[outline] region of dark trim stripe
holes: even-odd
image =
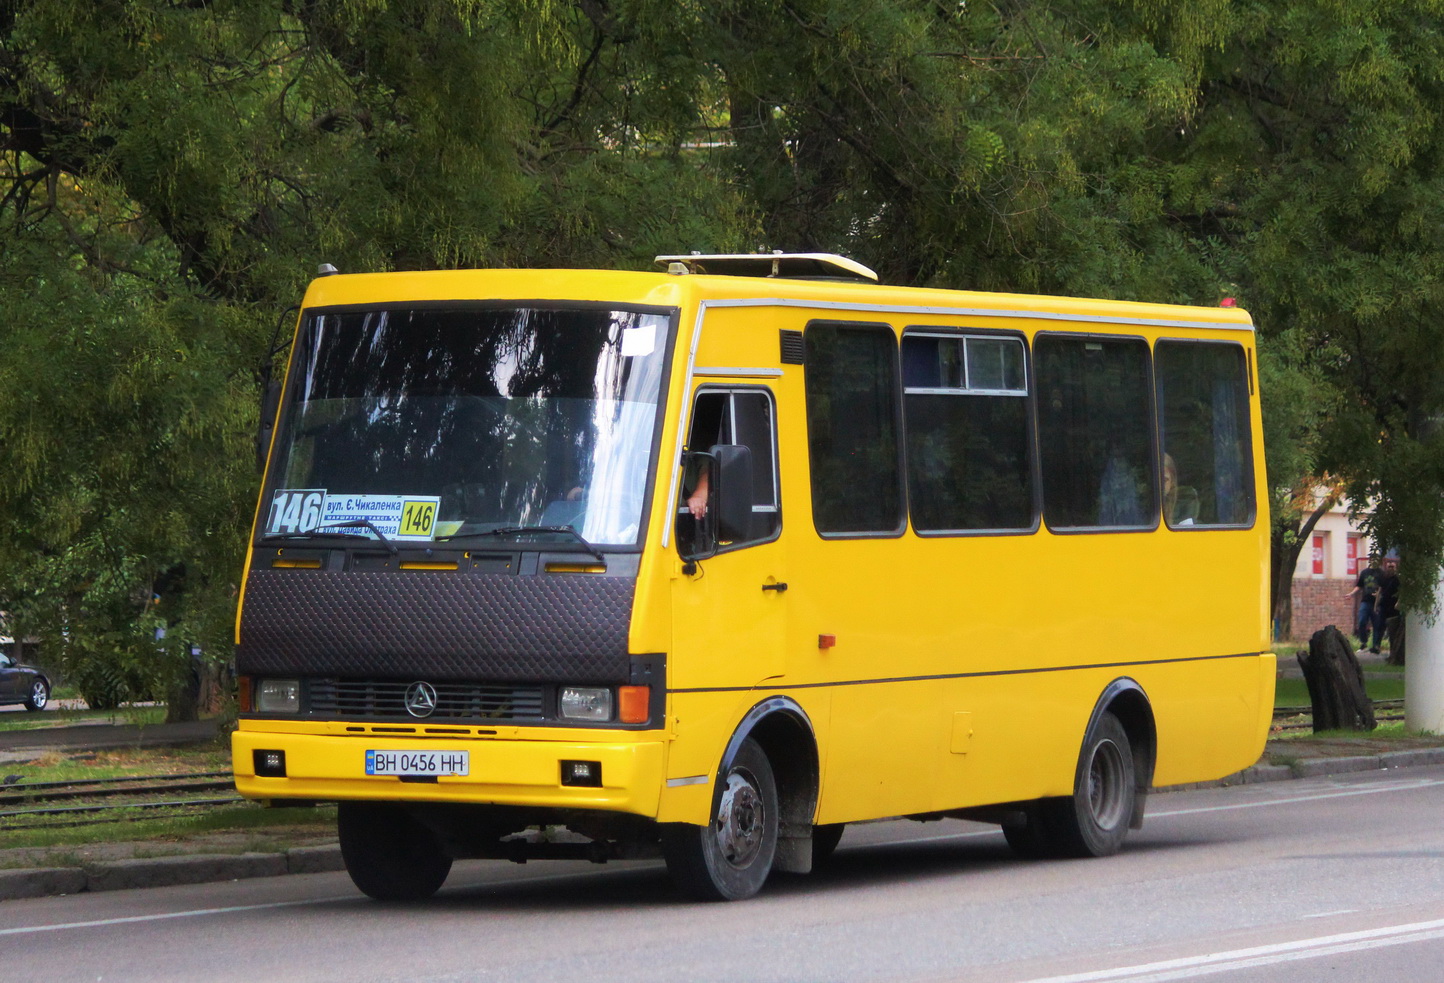
[[[878,678],[815,683],[726,687],[670,688],[669,693],[680,694],[732,692],[748,692],[761,690],[780,691],[893,683],[1033,674],[1201,662],[1253,658],[1272,653],[1260,651],[1243,653],[1193,657],[1019,669]]]

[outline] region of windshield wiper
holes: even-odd
[[[265,536],[260,540],[262,544],[279,541],[305,540],[320,536],[339,538],[358,539],[369,541],[373,538],[362,533],[331,531],[352,528],[367,528],[393,556],[399,553],[398,549],[371,521],[362,519],[320,526],[308,532],[289,534],[276,534]]]
[[[472,533],[466,533],[445,537],[438,537],[437,541],[474,537],[496,537],[542,533],[562,534],[570,537],[605,566],[606,562],[605,555],[573,528],[565,525],[552,526],[534,525],[510,526]]]
[[[370,520],[362,519],[348,521],[330,524],[318,528],[324,530],[352,528],[364,528],[372,532],[375,536],[387,549],[390,554],[395,555],[399,552],[397,548]]]

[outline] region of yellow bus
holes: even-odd
[[[274,432],[236,626],[242,713],[232,742],[237,789],[270,803],[338,802],[340,848],[356,886],[377,899],[425,898],[440,888],[455,858],[661,858],[685,894],[736,900],[757,893],[773,870],[804,874],[830,854],[847,823],[893,817],[992,821],[1020,856],[1107,856],[1141,823],[1148,789],[1222,777],[1257,760],[1270,723],[1275,672],[1267,621],[1268,530],[1253,327],[1243,310],[891,287],[851,260],[824,254],[693,256],[660,257],[662,271],[482,270],[320,276],[305,294]]]

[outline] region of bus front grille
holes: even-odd
[[[424,719],[482,719],[541,720],[545,718],[545,703],[543,687],[534,685],[482,684],[459,682],[439,682],[432,684],[436,693],[436,709]],[[312,714],[358,719],[375,718],[417,720],[406,708],[406,694],[413,681],[361,679],[311,678],[308,682],[309,709]]]

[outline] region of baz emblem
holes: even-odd
[[[406,710],[414,717],[423,718],[430,716],[435,710],[437,705],[437,694],[435,688],[429,683],[422,681],[411,683],[406,692],[404,702]]]

